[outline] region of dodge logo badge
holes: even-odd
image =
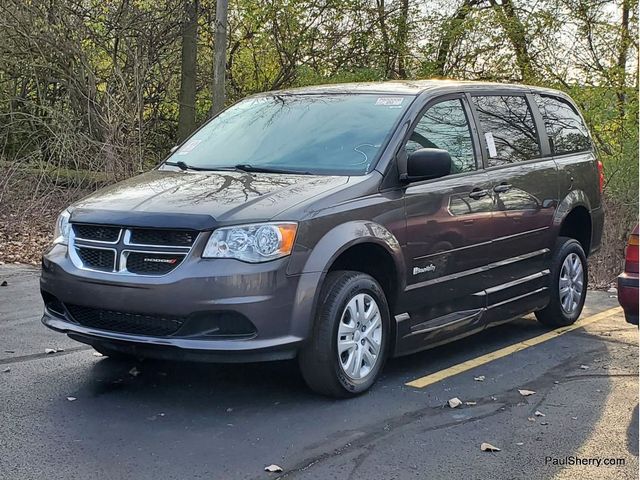
[[[176,258],[171,259],[157,258],[153,258],[145,257],[143,261],[145,262],[160,263],[164,263],[173,265],[177,262]]]

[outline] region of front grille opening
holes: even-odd
[[[165,246],[188,247],[192,246],[197,235],[197,231],[183,230],[142,229],[131,229],[130,243],[142,245]]]
[[[136,252],[132,251],[127,253],[126,266],[128,272],[143,275],[160,275],[168,273],[177,267],[185,257],[185,254],[173,254],[142,252]]]
[[[229,311],[212,311],[208,312],[200,312],[191,314],[180,332],[180,336],[216,338],[242,338],[253,337],[257,332],[255,325],[247,318],[243,315],[237,312]]]
[[[99,249],[80,246],[76,246],[76,251],[84,266],[91,269],[103,271],[113,271],[115,268],[115,252],[112,250]]]
[[[163,337],[172,335],[178,331],[184,322],[184,318],[170,316],[133,313],[110,310],[67,304],[66,308],[77,323],[89,327],[103,330],[149,336]]]
[[[47,292],[42,291],[42,295],[45,307],[49,312],[61,318],[65,318],[65,310],[63,304],[53,295]]]
[[[121,231],[120,227],[83,224],[73,224],[74,235],[79,239],[101,242],[108,242],[113,243],[117,241]]]

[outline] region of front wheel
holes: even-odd
[[[374,278],[366,274],[352,271],[336,271],[328,274],[322,289],[312,338],[301,350],[298,358],[302,374],[309,387],[319,393],[335,397],[350,397],[362,393],[372,386],[376,380],[383,366],[387,355],[390,326],[390,318],[388,304],[383,290]]]
[[[550,302],[545,309],[536,312],[537,320],[546,325],[552,327],[558,327],[571,325],[577,320],[582,311],[586,297],[588,277],[588,273],[586,256],[581,245],[577,240],[565,237],[559,237],[554,250],[551,269]]]

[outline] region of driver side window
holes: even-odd
[[[412,133],[405,147],[408,155],[421,148],[438,148],[448,151],[452,160],[452,174],[476,170],[476,165],[471,134],[469,126],[461,99],[453,99],[440,102],[430,107],[424,114]]]

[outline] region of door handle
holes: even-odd
[[[509,191],[512,187],[512,185],[504,183],[503,183],[494,187],[494,189],[493,189],[495,193],[503,193]]]
[[[470,197],[474,199],[478,199],[488,195],[489,193],[487,190],[483,189],[475,189],[469,193],[469,197]]]

